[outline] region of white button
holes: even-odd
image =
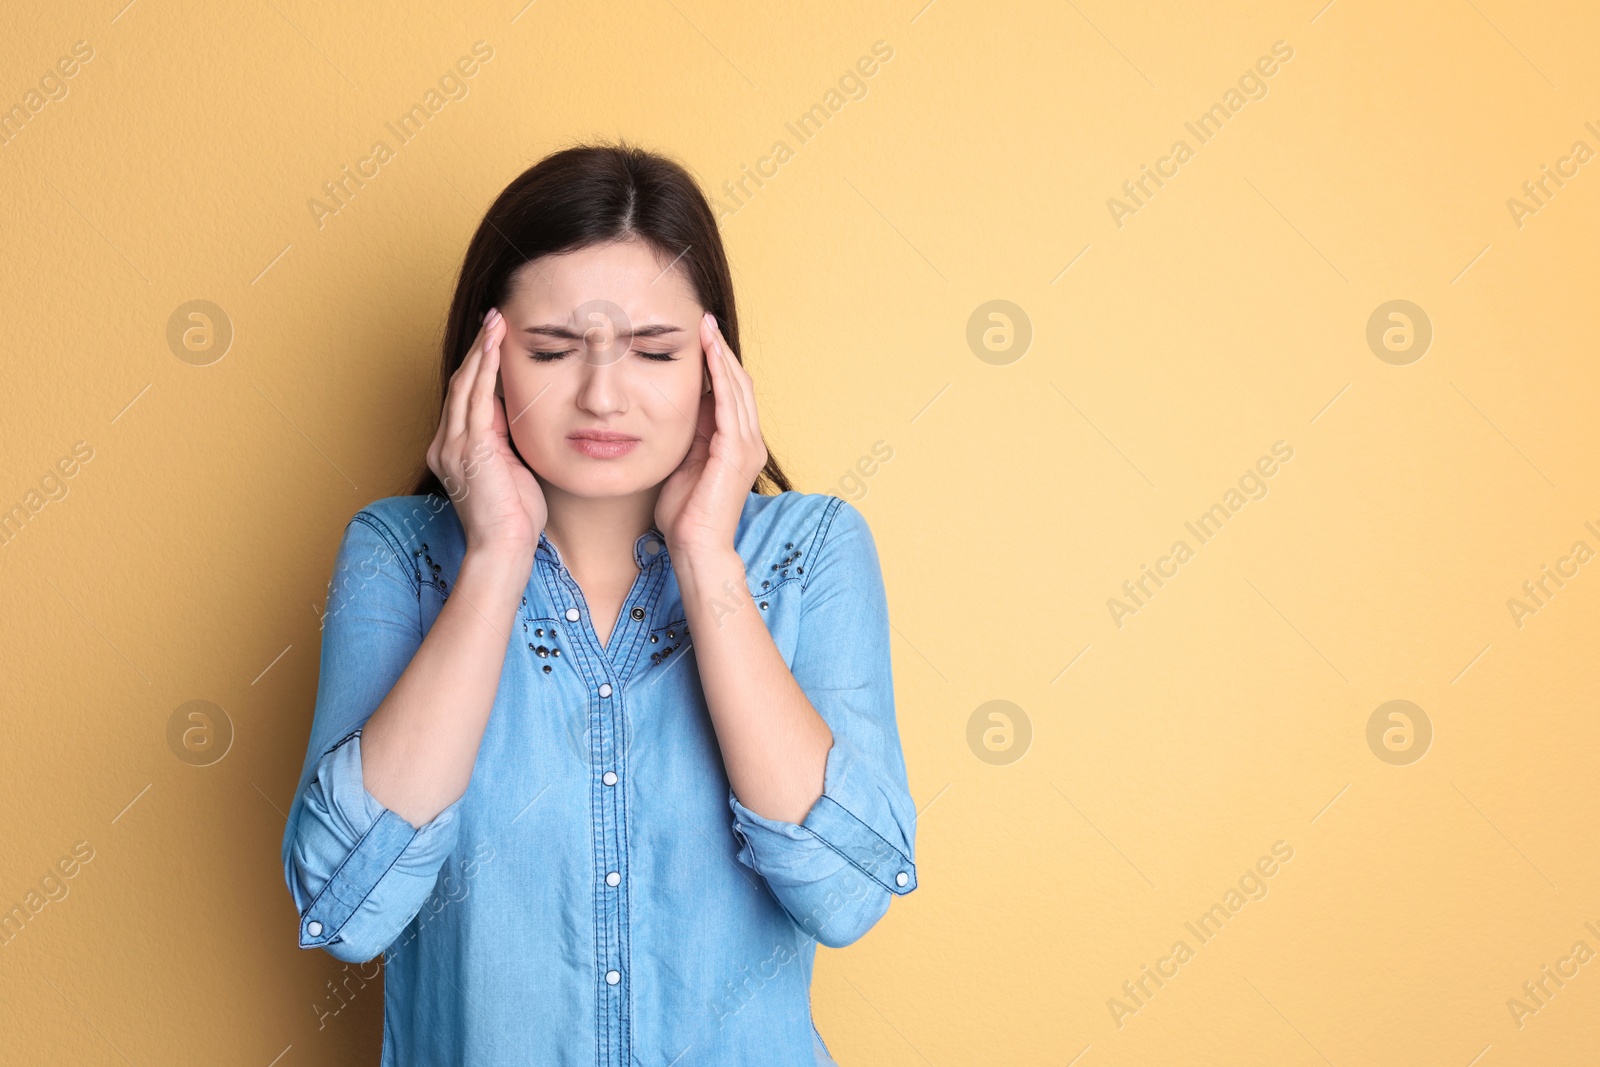
[[[612,692],[612,686],[608,683],[602,683],[598,690],[599,694],[602,698],[609,697]]]
[[[610,886],[617,886],[620,882],[620,874],[617,872],[611,872],[606,875],[606,883]]]
[[[319,921],[312,920],[307,927],[307,932],[310,936],[315,937],[320,936],[323,926]]]
[[[580,612],[575,608],[570,608],[565,612],[565,616],[568,621],[575,622],[580,618]]]
[[[659,553],[661,546],[658,541],[652,539],[645,543],[645,550],[648,554],[653,555]]]
[[[606,972],[605,977],[607,984],[612,985],[618,984],[620,980],[620,973],[615,970],[610,970]]]
[[[898,886],[905,886],[909,880],[909,875],[903,871],[897,874],[895,881]]]
[[[613,786],[619,781],[616,772],[608,771],[603,774],[602,779],[603,783],[608,786]]]

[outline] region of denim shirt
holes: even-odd
[[[895,716],[885,589],[873,537],[859,510],[829,494],[749,494],[734,537],[753,604],[718,598],[711,611],[757,610],[799,685],[833,732],[821,796],[798,825],[744,808],[729,786],[695,662],[695,647],[665,541],[654,527],[633,546],[638,573],[605,646],[601,645],[580,587],[542,532],[467,791],[424,826],[415,827],[366,792],[361,765],[361,728],[406,668],[454,586],[466,544],[453,504],[439,495],[388,497],[359,510],[344,530],[323,619],[321,666],[309,746],[282,842],[283,871],[299,915],[298,944],[355,964],[384,955],[383,1066],[525,1064],[612,1067],[760,1064],[783,1067],[832,1063],[810,1014],[810,984],[816,945],[849,946],[884,916],[893,897],[916,889],[915,819]]]

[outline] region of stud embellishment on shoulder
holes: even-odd
[[[552,669],[550,665],[545,664],[542,669],[543,673],[547,675],[550,674]]]
[[[765,600],[760,602],[759,607],[763,610],[767,609],[769,603]]]

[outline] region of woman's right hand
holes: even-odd
[[[531,561],[547,517],[547,504],[534,474],[512,451],[503,399],[495,395],[505,323],[498,309],[490,309],[471,349],[451,378],[439,427],[427,453],[427,463],[451,498],[466,536],[467,549],[514,551]]]

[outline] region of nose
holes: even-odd
[[[610,416],[628,411],[624,360],[612,358],[609,353],[583,360],[578,367],[580,379],[575,402],[579,407],[597,416]]]

